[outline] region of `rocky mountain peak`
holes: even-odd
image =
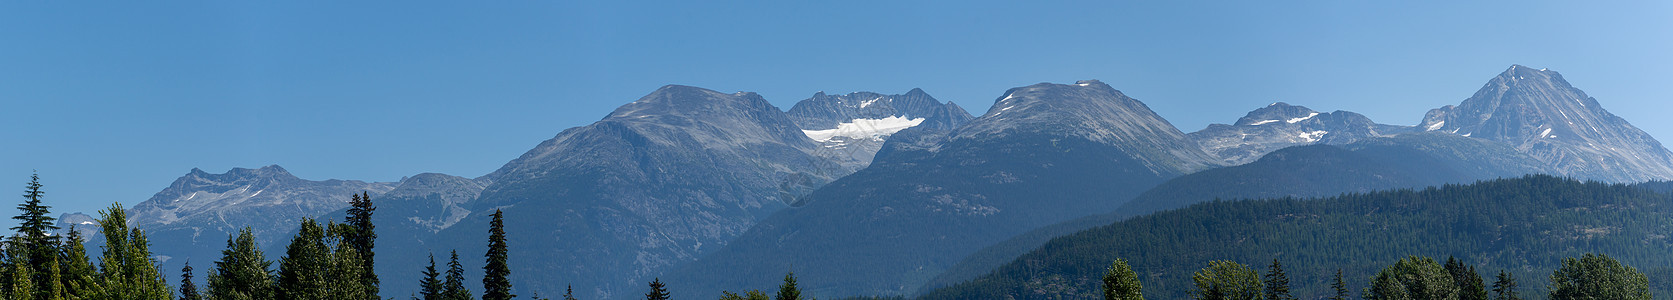
[[[1651,136],[1604,109],[1596,100],[1570,85],[1557,71],[1515,65],[1490,80],[1472,96],[1458,105],[1451,105],[1429,111],[1417,128],[1422,130],[1443,132],[1508,143],[1520,150],[1570,173],[1565,175],[1616,182],[1629,182],[1673,178],[1673,155]]]
[[[1277,102],[1268,106],[1254,110],[1238,120],[1234,125],[1243,125],[1247,126],[1268,124],[1280,122],[1293,124],[1299,122],[1308,120],[1316,116],[1321,113],[1303,106],[1296,106],[1281,102]]]
[[[730,115],[755,113],[762,110],[778,110],[758,94],[751,92],[741,92],[728,94],[702,88],[682,85],[667,85],[631,103],[619,107],[605,118],[606,120],[644,118],[663,116],[707,117],[718,115]]]
[[[1218,164],[1216,159],[1203,152],[1180,131],[1141,102],[1098,80],[1084,80],[1071,84],[1043,83],[1011,89],[1005,92],[985,114],[951,134],[953,140],[968,139],[979,140],[1000,139],[1015,135],[1034,135],[1078,138],[1114,146],[1135,156],[1159,173],[1200,170]]]
[[[1218,156],[1227,164],[1238,165],[1248,163],[1276,150],[1293,146],[1317,144],[1343,145],[1370,138],[1381,137],[1408,131],[1408,127],[1378,124],[1363,115],[1346,111],[1323,113],[1304,107],[1281,102],[1276,103],[1253,110],[1232,124],[1213,124],[1202,130],[1188,135],[1208,153]]]
[[[819,144],[814,153],[822,157],[827,157],[850,169],[857,170],[869,164],[889,137],[908,128],[921,127],[939,131],[952,130],[973,119],[964,109],[950,103],[944,104],[920,89],[915,88],[904,94],[888,95],[871,92],[857,92],[840,95],[831,95],[821,92],[796,104],[787,113],[810,139]]]

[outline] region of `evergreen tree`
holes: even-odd
[[[361,280],[363,285],[371,294],[376,295],[379,289],[379,280],[374,270],[374,259],[375,255],[374,248],[377,236],[372,219],[373,213],[376,209],[367,193],[363,191],[362,193],[351,197],[351,207],[347,210],[344,230],[340,232],[344,241],[349,243],[358,254],[362,263]]]
[[[659,278],[655,278],[652,282],[649,283],[651,290],[650,292],[646,294],[646,300],[668,300],[670,296],[667,292],[663,283],[661,283]]]
[[[1368,300],[1393,300],[1408,299],[1441,300],[1458,300],[1458,287],[1444,268],[1432,259],[1425,257],[1409,256],[1383,269],[1373,278],[1371,286],[1364,293],[1364,298]]]
[[[47,300],[59,300],[66,299],[67,295],[59,262],[56,255],[52,255],[47,266],[45,281],[42,283],[45,287],[37,291],[37,298]]]
[[[17,249],[11,257],[11,264],[24,264],[30,271],[31,286],[36,287],[34,297],[38,299],[49,299],[63,294],[54,292],[53,286],[61,286],[61,282],[52,279],[53,275],[48,269],[56,266],[59,242],[58,236],[51,233],[60,228],[55,225],[56,218],[51,216],[50,207],[42,203],[44,195],[38,174],[32,174],[26,186],[24,195],[25,201],[17,206],[20,214],[11,218],[18,221],[18,225],[11,228],[17,234],[8,241],[10,246]]]
[[[1493,286],[1495,294],[1494,300],[1522,300],[1517,290],[1518,284],[1513,275],[1503,270],[1500,271]]]
[[[74,299],[87,298],[98,294],[95,279],[97,272],[87,255],[84,244],[85,240],[72,224],[61,246],[59,261],[62,272],[62,283],[66,290],[65,296]]]
[[[303,218],[298,233],[286,249],[286,255],[280,259],[279,275],[276,296],[281,299],[324,299],[328,296],[327,289],[330,258],[329,252],[324,243],[324,229],[311,218]]]
[[[500,210],[496,210],[492,217],[490,225],[489,248],[486,254],[486,263],[484,267],[485,275],[483,279],[484,289],[483,300],[510,300],[516,296],[511,293],[511,284],[508,278],[510,271],[507,261],[508,253],[503,222],[503,214]]]
[[[571,286],[566,286],[566,291],[562,298],[565,300],[578,300],[573,295],[573,287]]]
[[[437,300],[442,299],[442,295],[443,285],[441,279],[439,278],[440,274],[437,270],[433,254],[429,255],[429,264],[421,274],[425,277],[421,281],[421,288],[420,295],[422,300]]]
[[[267,260],[257,246],[250,228],[246,227],[242,229],[236,237],[228,235],[227,249],[223,250],[223,257],[215,263],[215,268],[208,277],[210,299],[221,300],[268,300],[275,299],[274,282],[271,269],[271,262]]]
[[[464,285],[463,269],[459,262],[456,250],[451,253],[451,258],[443,287],[443,299],[450,300],[468,300],[472,299],[472,295]]]
[[[1283,269],[1279,260],[1275,259],[1269,267],[1269,271],[1265,276],[1265,298],[1268,300],[1292,300],[1296,299],[1291,293],[1289,287],[1289,280]]]
[[[1263,284],[1257,272],[1248,266],[1229,261],[1211,261],[1209,266],[1202,269],[1195,273],[1192,278],[1195,285],[1194,298],[1204,300],[1249,300],[1262,298]]]
[[[180,300],[202,300],[202,296],[200,295],[194,282],[193,281],[193,268],[191,267],[189,262],[186,262],[182,270],[180,289]]]
[[[1125,259],[1116,259],[1111,265],[1102,279],[1103,287],[1103,299],[1108,300],[1140,300],[1144,299],[1142,292],[1142,286],[1136,274],[1130,267]]]
[[[123,299],[173,299],[173,291],[157,267],[148,249],[149,245],[147,237],[141,230],[128,228],[125,211],[119,203],[114,203],[109,209],[100,212],[102,218],[98,220],[106,243],[100,262],[99,285],[104,295],[93,298]]]
[[[353,279],[364,278],[362,274],[364,266],[358,252],[351,246],[338,240],[338,247],[331,253],[326,290],[327,294],[336,299],[380,299],[374,294],[370,294],[370,288],[365,281]]]
[[[12,263],[9,279],[9,285],[7,289],[7,299],[31,299],[35,297],[36,289],[32,281],[33,274],[26,263]]]
[[[1449,257],[1447,262],[1444,267],[1447,271],[1459,290],[1459,300],[1488,300],[1487,292],[1482,279],[1472,266],[1468,266],[1454,257]]]
[[[751,290],[742,295],[728,291],[723,291],[723,294],[720,300],[770,300],[771,298],[759,290]]]
[[[1633,268],[1626,266],[1607,256],[1589,253],[1578,259],[1572,258],[1564,259],[1561,267],[1552,273],[1549,297],[1553,300],[1588,299],[1621,299],[1646,300],[1651,299],[1647,277]]]
[[[781,285],[777,294],[774,299],[777,300],[803,300],[800,289],[797,284],[797,282],[793,272],[788,272]]]
[[[1343,277],[1342,271],[1339,269],[1335,274],[1332,286],[1335,294],[1328,299],[1334,300],[1348,300],[1351,296]]]

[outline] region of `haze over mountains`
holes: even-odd
[[[514,288],[522,294],[557,295],[569,284],[584,298],[632,298],[653,277],[662,277],[677,293],[705,297],[723,290],[768,289],[793,268],[809,291],[821,296],[906,295],[976,277],[1060,235],[1138,215],[1218,199],[1333,196],[1340,193],[1427,186],[1542,173],[1622,183],[1673,179],[1673,153],[1550,71],[1513,65],[1460,105],[1431,110],[1417,126],[1382,125],[1352,111],[1322,112],[1280,102],[1258,109],[1235,121],[1188,134],[1110,85],[1093,80],[1064,84],[1043,83],[1007,90],[978,118],[917,88],[900,95],[859,92],[840,95],[817,94],[784,111],[753,93],[727,93],[671,84],[623,106],[594,124],[564,130],[493,172],[474,179],[441,174],[418,174],[393,183],[298,179],[276,166],[211,174],[196,169],[129,212],[134,224],[147,230],[169,269],[187,258],[205,266],[218,258],[227,235],[249,225],[275,260],[300,217],[339,218],[351,192],[368,192],[378,206],[378,267],[385,297],[404,297],[415,290],[425,256],[459,249],[467,270],[480,270],[489,212],[505,210]],[[479,272],[467,272],[468,283],[481,278]]]

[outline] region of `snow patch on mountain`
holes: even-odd
[[[819,142],[829,142],[838,137],[845,137],[851,139],[875,139],[880,140],[902,130],[920,125],[924,122],[925,118],[914,118],[910,119],[903,116],[893,116],[880,119],[855,119],[849,122],[841,123],[835,129],[821,130],[802,130],[809,138]]]

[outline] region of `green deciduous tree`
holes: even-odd
[[[1370,300],[1396,300],[1411,299],[1434,300],[1458,300],[1458,289],[1452,278],[1443,267],[1432,259],[1425,257],[1409,256],[1382,270],[1372,279],[1371,285],[1364,293],[1364,298]]]
[[[1513,275],[1503,270],[1501,270],[1497,276],[1495,283],[1493,285],[1493,290],[1495,294],[1494,300],[1520,300],[1522,299],[1519,294],[1517,281]]]
[[[265,259],[264,255],[258,248],[250,228],[242,228],[236,237],[228,235],[227,249],[222,251],[223,257],[215,263],[215,268],[208,277],[210,299],[221,300],[263,300],[276,299],[271,267],[272,262]]]
[[[1584,299],[1609,299],[1646,300],[1651,299],[1647,277],[1633,268],[1622,264],[1614,259],[1604,255],[1587,253],[1579,259],[1571,258],[1564,259],[1561,267],[1552,273],[1550,288],[1550,299],[1557,300]]]
[[[1229,261],[1211,261],[1209,265],[1195,273],[1192,277],[1195,287],[1193,299],[1210,300],[1239,300],[1262,299],[1263,284],[1257,271],[1245,265]]]
[[[649,283],[650,291],[646,295],[646,300],[668,300],[670,296],[666,290],[664,284],[660,282],[660,278],[654,278],[652,282]]]
[[[509,300],[515,297],[511,292],[511,284],[508,278],[510,271],[508,263],[508,253],[503,221],[503,214],[500,210],[496,210],[491,219],[488,251],[485,255],[486,259],[483,282],[484,286],[483,300]]]
[[[1111,265],[1102,278],[1104,300],[1143,300],[1142,287],[1137,275],[1128,264],[1125,259],[1116,259]]]
[[[119,203],[115,203],[109,208],[100,212],[102,218],[98,220],[106,242],[100,261],[100,272],[98,279],[103,295],[91,298],[112,299],[173,299],[173,291],[156,266],[149,251],[149,242],[142,230],[128,228],[125,211]]]
[[[1265,295],[1266,300],[1291,300],[1295,299],[1290,290],[1288,277],[1285,273],[1279,260],[1275,259],[1269,267],[1269,271],[1265,276]]]
[[[442,294],[444,300],[468,300],[472,299],[472,295],[463,283],[463,269],[459,261],[457,252],[456,250],[451,253],[451,258],[448,264],[449,267],[446,273]]]

